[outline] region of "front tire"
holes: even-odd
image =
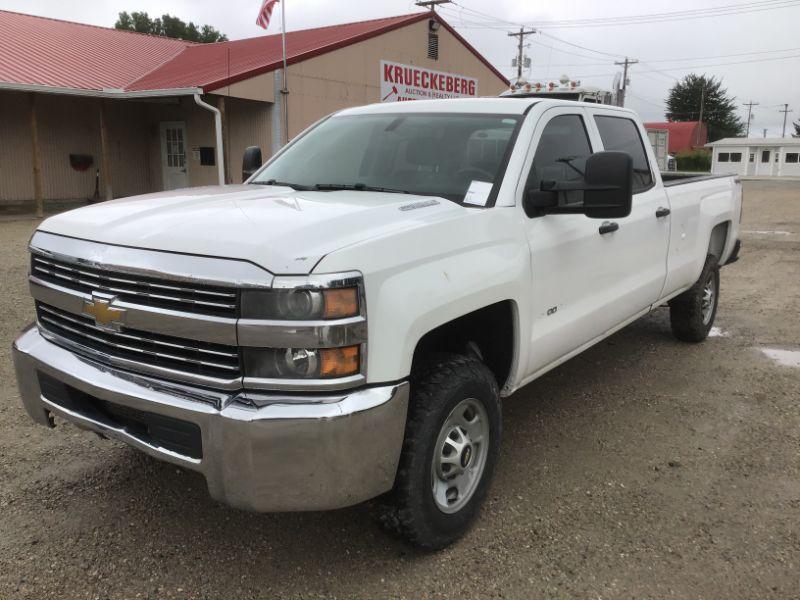
[[[720,283],[718,262],[715,256],[708,254],[702,273],[698,280],[690,289],[676,297],[669,302],[671,328],[674,335],[679,340],[692,343],[700,342],[706,339],[715,319],[718,304]]]
[[[381,523],[417,547],[432,549],[443,548],[458,539],[469,529],[478,513],[486,493],[499,452],[501,429],[501,410],[498,386],[491,371],[476,356],[439,355],[427,360],[412,371],[410,401],[404,444],[394,488],[382,506]]]

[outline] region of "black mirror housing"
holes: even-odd
[[[553,181],[542,181],[539,189],[527,189],[523,199],[523,207],[527,216],[532,217],[548,214],[584,214],[590,218],[600,219],[621,218],[629,215],[632,207],[633,171],[632,158],[628,153],[607,151],[593,154],[586,159],[584,181],[557,182]],[[579,205],[558,206],[558,192],[583,191],[583,203]]]
[[[242,181],[244,182],[256,172],[262,166],[262,155],[261,148],[257,146],[250,146],[245,149],[243,157],[242,168]]]
[[[633,185],[633,163],[632,158],[628,153],[608,151],[594,154],[586,161],[585,177],[587,188],[584,192],[584,214],[590,218],[601,219],[621,218],[626,217],[630,214],[632,207]]]
[[[551,210],[557,208],[558,198],[557,192],[539,190],[534,189],[527,190],[523,199],[523,207],[526,214],[530,218],[551,212]]]

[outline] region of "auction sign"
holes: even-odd
[[[386,61],[380,61],[381,102],[392,102],[416,100],[467,97],[477,97],[477,79],[457,74],[436,71],[412,65],[408,65]]]

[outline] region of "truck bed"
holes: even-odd
[[[686,172],[673,171],[669,172],[662,172],[661,175],[664,187],[669,187],[700,181],[735,176],[730,174],[716,174],[706,173]]]

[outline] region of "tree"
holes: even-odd
[[[800,121],[793,123],[794,128],[795,130],[795,134],[794,132],[793,137],[800,137]]]
[[[714,141],[722,138],[742,136],[744,132],[744,122],[737,116],[735,98],[729,96],[727,90],[722,87],[722,82],[712,76],[689,74],[671,88],[666,103],[667,109],[666,116],[669,121],[699,121],[702,103],[702,120],[707,124],[709,141]]]
[[[118,29],[163,36],[195,42],[208,43],[223,41],[227,41],[227,37],[212,26],[206,25],[199,27],[192,22],[186,23],[179,18],[166,14],[159,18],[151,19],[147,12],[120,12],[114,27]]]

